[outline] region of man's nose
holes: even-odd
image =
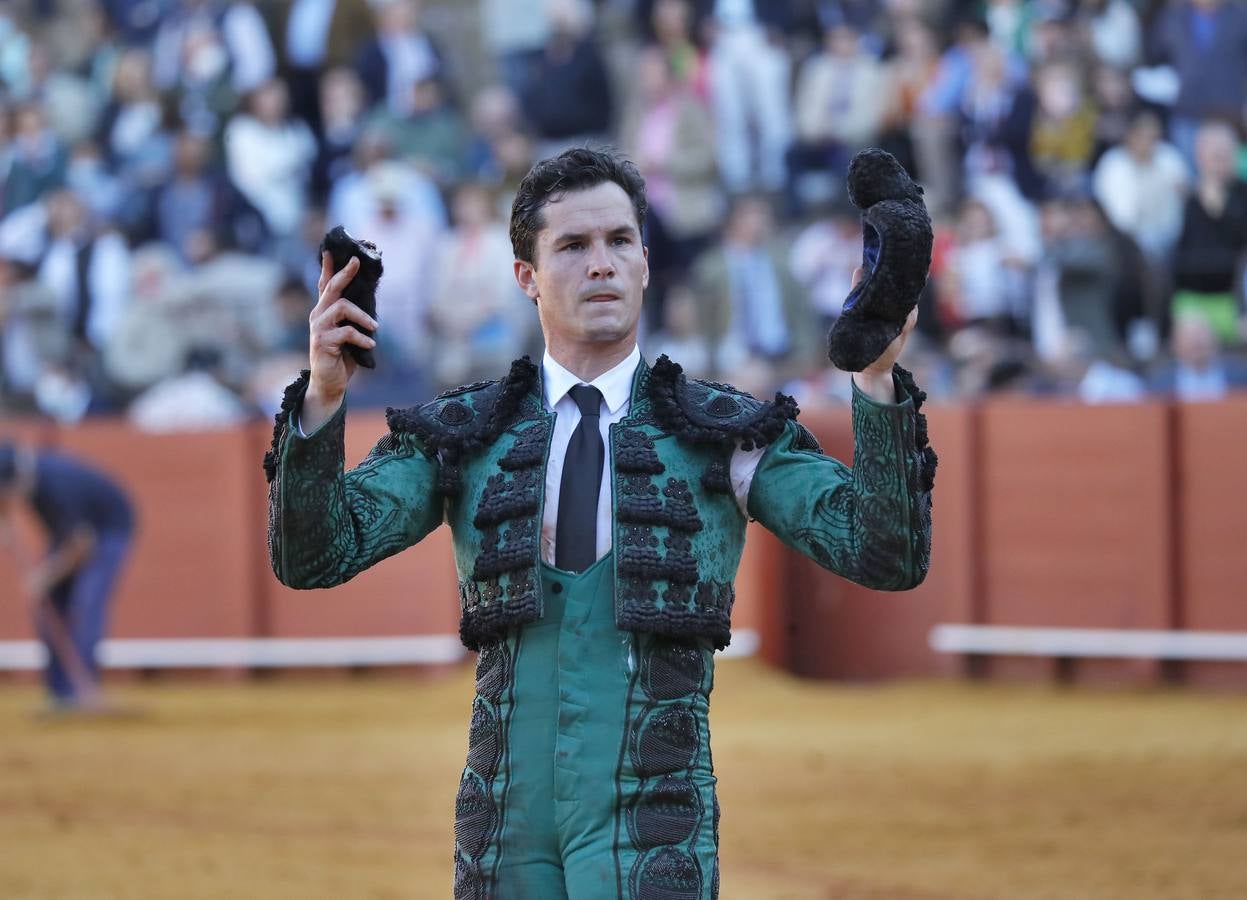
[[[589,276],[593,278],[610,278],[614,276],[615,271],[607,249],[604,245],[595,243],[591,248],[589,260]]]

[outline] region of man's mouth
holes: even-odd
[[[586,298],[586,302],[607,302],[622,299],[619,294],[608,292],[592,294]]]

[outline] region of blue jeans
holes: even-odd
[[[95,656],[96,648],[105,631],[112,592],[129,550],[132,534],[128,532],[98,533],[93,554],[75,573],[58,584],[51,592],[52,605],[62,618],[74,647],[93,681],[98,681],[99,666]],[[40,633],[46,652],[45,683],[53,698],[60,703],[73,704],[77,699],[67,668],[55,652],[44,627],[40,623]]]

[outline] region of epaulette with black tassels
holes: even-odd
[[[771,444],[782,434],[787,422],[797,417],[800,408],[792,397],[777,392],[774,401],[762,401],[729,385],[687,378],[680,366],[664,355],[656,360],[650,374],[649,391],[654,415],[663,428],[681,439],[692,443],[730,445],[739,442],[742,449],[749,450]]]
[[[459,463],[464,457],[480,451],[490,444],[515,421],[524,398],[530,393],[538,375],[538,367],[527,356],[513,362],[510,371],[503,379],[476,383],[444,392],[432,401],[411,408],[386,410],[387,423],[391,432],[412,434],[438,455],[440,460],[438,490],[444,496],[456,496],[461,488]]]

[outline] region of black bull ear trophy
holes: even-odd
[[[923,190],[892,155],[875,147],[857,153],[848,167],[847,186],[850,201],[862,212],[863,234],[863,277],[845,300],[843,311],[828,333],[828,358],[837,368],[848,371],[861,371],[877,359],[901,332],[908,314],[916,306],[927,279],[932,255],[933,235],[930,217],[923,201]]]
[[[359,259],[360,267],[341,295],[359,307],[369,316],[376,320],[376,290],[383,271],[381,254],[373,243],[353,237],[339,224],[325,235],[320,248],[321,253],[330,252],[333,272],[341,271],[353,256]],[[346,349],[360,366],[373,370],[376,366],[376,360],[372,350],[346,343]],[[345,320],[341,324],[348,324],[371,337],[374,331]]]

